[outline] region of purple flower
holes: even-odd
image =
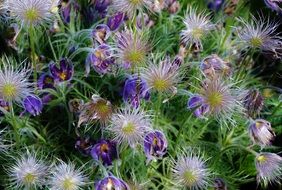
[[[86,59],[86,73],[87,75],[90,71],[90,64],[94,69],[94,70],[100,74],[105,74],[111,70],[110,66],[114,64],[114,59],[112,56],[112,54],[111,47],[105,44],[101,44],[103,45],[98,46],[94,51],[90,53]]]
[[[38,81],[38,85],[37,83],[39,89],[54,88],[55,82],[53,77],[47,74],[43,74],[39,77]]]
[[[61,10],[60,8],[61,16],[62,18],[65,23],[69,23],[71,18],[71,11],[73,10],[77,12],[78,10],[79,12],[80,7],[78,3],[77,4],[76,0],[72,0],[72,1],[67,2],[69,3],[62,3]]]
[[[107,9],[110,4],[111,4],[111,0],[96,0],[95,3],[95,9],[100,13],[104,13]]]
[[[94,39],[100,43],[100,44],[104,44],[109,37],[110,35],[110,29],[107,25],[103,24],[99,24],[99,26],[98,24],[92,32],[92,35],[93,39]]]
[[[203,117],[209,110],[209,106],[205,104],[204,105],[204,100],[202,96],[198,95],[196,95],[192,96],[188,101],[188,105],[187,103],[188,109],[194,110],[194,115],[199,118]]]
[[[129,187],[128,186],[124,181],[113,176],[108,176],[110,177],[106,177],[98,182],[95,186],[95,189],[98,190],[110,190],[114,189],[121,190],[129,190]]]
[[[23,105],[25,109],[25,111],[30,113],[31,115],[35,116],[40,115],[41,111],[42,113],[43,105],[41,99],[39,97],[32,95],[34,96],[27,96],[23,101]]]
[[[99,141],[92,147],[91,151],[91,155],[93,159],[97,161],[102,160],[103,164],[107,166],[112,165],[112,160],[116,158],[117,158],[117,153],[116,144],[113,142],[109,140],[103,140],[103,139]]]
[[[224,4],[224,0],[207,0],[207,6],[210,10],[219,11],[223,4]]]
[[[112,16],[108,18],[107,24],[111,31],[115,31],[120,27],[124,20],[125,15],[123,14],[125,13],[119,12],[118,12]]]
[[[264,0],[265,3],[267,7],[268,7],[274,11],[275,11],[280,14],[282,14],[282,7],[281,9],[282,4],[282,0]]]
[[[52,75],[55,80],[56,81],[61,82],[70,80],[72,78],[74,70],[73,65],[71,61],[65,58],[64,58],[60,60],[60,67],[56,67],[58,66],[54,63],[52,63],[49,65],[50,71]]]
[[[92,147],[92,142],[90,138],[88,137],[84,137],[86,138],[80,138],[76,141],[75,145],[75,149],[76,149],[82,154],[86,156],[89,155]]]
[[[271,126],[270,122],[267,121],[262,119],[257,119],[249,125],[249,133],[250,137],[253,142],[262,146],[270,145],[275,136],[275,134],[272,129]]]
[[[140,98],[142,98],[146,100],[148,100],[150,97],[149,91],[145,90],[147,89],[147,85],[145,81],[136,75],[132,75],[134,76],[129,76],[129,77],[125,82],[125,84],[123,90],[123,99],[126,103],[128,101],[132,106],[136,108],[139,106],[140,102]]]
[[[167,141],[165,135],[160,131],[154,131],[147,134],[144,139],[144,148],[145,154],[147,158],[147,162],[151,161],[151,160],[156,158],[160,158],[166,153],[167,147]]]
[[[6,101],[0,98],[0,117],[3,111],[9,111],[9,103]]]

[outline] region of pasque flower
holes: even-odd
[[[147,91],[152,90],[152,91],[156,91],[160,93],[163,93],[176,94],[177,90],[176,86],[179,81],[180,75],[179,77],[179,72],[178,67],[175,67],[169,58],[166,58],[166,59],[159,62],[160,63],[155,63],[153,62],[149,64],[143,69],[141,73],[141,77],[145,80],[148,86],[148,87]]]
[[[162,157],[166,152],[168,144],[165,135],[160,131],[155,131],[147,133],[144,139],[144,148],[145,154],[147,158],[147,162],[148,162],[155,159],[162,158]]]
[[[210,21],[209,15],[204,12],[198,13],[197,14],[197,10],[190,7],[188,10],[184,19],[185,29],[182,30],[180,36],[181,34],[181,41],[187,46],[185,47],[189,47],[193,46],[193,45],[202,49],[202,42],[201,42],[212,29],[214,29],[214,25]]]
[[[51,76],[45,73],[41,75],[38,80],[37,83],[39,89],[54,88],[55,88],[55,79]]]
[[[98,182],[95,186],[95,189],[98,190],[110,190],[114,189],[121,190],[130,190],[128,186],[124,181],[113,176],[108,176],[110,177],[106,177]]]
[[[206,115],[209,111],[209,107],[208,105],[204,103],[204,99],[201,95],[197,95],[197,94],[190,97],[190,99],[188,101],[187,105],[188,109],[193,110],[194,115],[199,118],[200,118]]]
[[[117,158],[117,152],[116,143],[112,141],[108,140],[101,139],[92,147],[91,151],[91,155],[93,159],[97,161],[101,160],[103,164],[107,166],[112,165],[112,161],[116,158]]]
[[[5,101],[9,102],[13,102],[22,103],[22,100],[26,97],[32,94],[33,89],[32,87],[32,83],[30,83],[28,79],[31,71],[27,69],[23,68],[16,68],[12,66],[8,59],[9,58],[2,58],[0,61],[1,64],[0,69],[0,98]]]
[[[30,26],[30,25],[34,25],[41,24],[44,20],[48,20],[51,18],[52,14],[52,10],[54,6],[54,4],[58,4],[58,0],[10,0],[6,0],[4,3],[4,7],[8,10],[10,11],[11,15],[21,22],[22,22],[22,24]]]
[[[69,59],[65,58],[64,58],[59,61],[59,68],[53,61],[49,66],[50,72],[52,76],[55,80],[57,82],[62,82],[71,80],[74,71],[73,64]]]
[[[219,11],[223,5],[225,1],[223,0],[206,0],[207,2],[207,7],[212,10],[217,11]]]
[[[69,23],[71,18],[71,11],[78,12],[80,8],[80,7],[77,1],[75,0],[71,0],[66,3],[63,2],[60,9],[61,16],[63,20],[65,23]]]
[[[48,182],[49,188],[51,190],[76,190],[83,189],[82,187],[85,185],[86,181],[86,177],[81,169],[76,169],[74,164],[70,163],[66,163],[62,161],[60,161],[60,163],[54,167],[51,171],[51,176],[49,179],[49,184]]]
[[[114,135],[114,141],[118,144],[124,144],[128,145],[133,148],[135,146],[143,141],[145,134],[151,130],[151,126],[150,117],[149,115],[139,108],[135,109],[128,107],[122,109],[117,113],[113,114],[112,118],[111,116],[110,125],[106,129]]]
[[[118,12],[116,13],[110,17],[108,18],[107,25],[110,29],[111,31],[115,31],[121,26],[124,21],[125,15],[123,12]]]
[[[85,104],[81,107],[81,111],[79,116],[78,127],[83,123],[87,122],[100,121],[101,124],[104,125],[107,123],[110,118],[112,114],[112,104],[108,101],[102,98],[98,95],[93,95],[91,101]]]
[[[88,75],[89,71],[89,66],[92,66],[97,73],[101,74],[105,74],[110,71],[111,71],[111,66],[114,65],[115,61],[115,59],[114,59],[111,47],[105,44],[101,44],[103,45],[99,45],[98,47],[88,54],[88,56],[86,60],[86,72]]]
[[[281,15],[282,13],[282,0],[264,0],[264,1],[267,6],[268,7],[274,11],[275,11],[279,14]]]
[[[116,37],[115,40],[117,52],[117,56],[120,60],[122,64],[125,68],[131,68],[133,69],[143,64],[146,60],[146,56],[149,50],[148,46],[147,41],[144,37],[140,32],[134,33],[130,30],[126,30],[121,32],[116,33]]]
[[[248,22],[242,19],[238,20],[243,24],[243,28],[237,29],[238,30],[238,34],[240,41],[238,42],[242,44],[242,49],[251,48],[249,49],[259,50],[263,53],[268,53],[270,52],[275,54],[278,59],[281,55],[282,43],[282,39],[279,35],[275,33],[278,28],[278,24],[270,20],[270,18],[264,20],[263,16],[258,19],[253,16],[251,17],[253,19],[249,22]]]
[[[251,123],[249,127],[249,133],[250,137],[254,143],[258,144],[262,146],[270,145],[275,136],[275,134],[272,129],[271,126],[270,122],[267,121],[262,119],[257,119]]]
[[[40,115],[42,111],[43,107],[43,104],[40,98],[34,95],[30,96],[27,96],[23,101],[23,105],[25,109],[25,111],[29,113],[34,116]]]
[[[0,117],[2,113],[3,115],[3,112],[9,111],[9,103],[8,102],[3,100],[3,99],[0,98]]]
[[[282,159],[279,155],[272,153],[261,153],[256,156],[255,161],[257,172],[257,177],[258,181],[266,185],[268,183],[273,183],[278,182],[281,180],[282,168]]]
[[[140,103],[140,99],[143,99],[148,100],[150,96],[149,92],[145,89],[147,89],[147,85],[145,81],[140,77],[136,75],[131,75],[133,76],[129,76],[128,78],[125,82],[123,90],[123,99],[125,102],[129,102],[132,106],[136,108],[138,107]]]
[[[260,93],[258,89],[250,89],[252,90],[248,90],[245,94],[244,92],[242,100],[243,104],[243,105],[248,116],[252,117],[256,117],[256,115],[258,115],[262,109],[264,104],[264,98],[261,93]]]
[[[108,26],[104,24],[100,24],[95,27],[95,28],[92,32],[92,38],[100,44],[104,44],[109,37],[111,33],[109,26]]]
[[[22,155],[18,158],[17,158],[15,163],[8,169],[8,173],[10,178],[11,183],[10,186],[16,189],[22,189],[20,188],[30,189],[34,188],[34,189],[42,187],[42,185],[45,185],[47,175],[46,177],[48,167],[45,164],[41,159],[38,159],[36,155],[29,152],[25,153],[27,154]]]
[[[173,169],[173,174],[174,178],[179,185],[184,186],[190,189],[196,190],[205,189],[210,185],[211,172],[210,171],[206,166],[206,162],[202,156],[195,154],[192,149],[192,151],[188,150],[191,151],[187,153],[178,157],[177,161],[175,161]]]

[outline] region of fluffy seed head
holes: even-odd
[[[35,155],[31,154],[28,151],[28,153],[23,156],[22,156],[16,160],[15,164],[11,166],[8,170],[9,175],[11,183],[10,186],[15,188],[18,189],[23,188],[32,189],[30,188],[36,189],[36,187],[40,187],[45,184],[47,169],[46,165],[44,164],[42,160],[38,159]]]
[[[201,156],[195,155],[195,153],[190,152],[186,154],[188,155],[182,155],[178,157],[177,161],[175,161],[173,169],[173,175],[175,180],[176,180],[179,185],[183,185],[193,190],[205,189],[209,186],[211,173],[208,168],[207,170],[206,163],[206,162]]]
[[[261,18],[258,19],[253,16],[252,17],[252,21],[248,22],[242,19],[238,20],[243,24],[243,28],[237,29],[240,42],[243,47],[243,49],[249,48],[254,49],[259,49],[261,52],[266,53],[272,52],[277,56],[275,57],[279,57],[281,56],[281,52],[277,51],[282,49],[282,39],[274,32],[278,29],[277,28],[279,25],[273,22],[271,22],[269,18],[266,21]]]
[[[119,144],[124,144],[124,143],[134,148],[136,144],[142,143],[144,136],[147,132],[151,130],[151,125],[149,115],[148,115],[139,108],[135,109],[128,107],[125,108],[119,111],[119,113],[113,114],[112,119],[111,117],[110,125],[107,129],[114,135],[114,141],[115,141]]]
[[[22,22],[22,24],[30,26],[31,25],[37,25],[41,23],[45,20],[49,20],[52,15],[52,11],[54,7],[58,5],[58,0],[6,0],[4,3],[4,7],[10,11],[11,15],[21,22]]]
[[[143,64],[146,60],[146,56],[149,49],[148,46],[146,39],[139,33],[134,34],[133,32],[129,30],[125,30],[116,34],[117,58],[118,57],[121,61],[122,63],[125,68],[134,68]]]
[[[112,6],[114,10],[119,11],[125,13],[131,18],[139,11],[143,12],[144,7],[145,8],[148,8],[152,6],[153,2],[153,0],[112,0]]]
[[[179,80],[179,70],[175,68],[173,64],[171,63],[170,59],[166,58],[166,59],[160,62],[159,64],[151,63],[145,68],[143,70],[141,73],[141,77],[147,82],[148,88],[147,90],[154,90],[158,92],[163,93],[176,94],[177,90],[176,86]]]
[[[195,45],[198,47],[202,48],[202,45],[201,40],[204,39],[207,34],[214,28],[214,23],[213,25],[210,21],[209,15],[204,12],[198,13],[197,14],[197,10],[190,7],[186,15],[184,21],[185,27],[186,28],[181,31],[181,40],[185,45],[189,47],[193,45]]]
[[[28,80],[29,75],[30,71],[24,68],[20,69],[14,68],[11,64],[6,58],[2,58],[2,60],[0,60],[1,65],[3,66],[0,66],[0,98],[8,102],[14,102],[21,103],[24,98],[32,94],[32,85]]]
[[[68,163],[68,164],[62,161],[58,164],[60,165],[55,166],[51,172],[51,176],[49,182],[49,186],[50,190],[77,190],[82,189],[82,186],[84,186],[86,181],[86,178],[81,170],[82,169],[75,169],[75,167],[72,163]]]
[[[279,155],[272,153],[261,153],[256,156],[255,161],[257,172],[257,177],[258,181],[264,183],[262,184],[267,185],[267,183],[278,182],[281,180],[282,168],[282,159]]]

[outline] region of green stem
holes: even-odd
[[[11,122],[10,123],[14,131],[15,139],[17,148],[18,146],[19,148],[20,142],[20,137],[18,133],[18,129],[17,125],[16,116],[15,117],[13,106],[11,102],[10,101],[9,105],[11,120]]]
[[[156,106],[155,111],[155,122],[154,122],[156,126],[158,123],[158,121],[161,114],[161,110],[162,100],[162,94],[160,93],[158,93],[158,97]]]
[[[34,31],[33,27],[30,27],[29,30],[29,38],[30,42],[31,54],[31,59],[33,71],[33,75],[34,81],[37,81],[37,74],[36,61],[36,57],[35,42],[35,38]],[[37,87],[35,82],[35,88]]]
[[[282,100],[276,107],[273,111],[271,115],[272,116],[273,116],[277,113],[278,109],[279,111],[282,105]]]

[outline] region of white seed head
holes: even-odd
[[[59,1],[57,0],[6,0],[4,3],[4,8],[5,8],[10,11],[11,16],[15,18],[23,24],[28,26],[41,24],[44,20],[48,20],[51,18],[53,9],[57,6]]]
[[[181,31],[181,40],[183,44],[189,47],[190,46],[195,45],[198,47],[202,48],[202,44],[201,42],[206,36],[210,31],[214,29],[214,25],[210,20],[209,15],[204,12],[198,13],[197,14],[197,9],[194,9],[190,7],[187,12],[184,21],[185,27],[186,28]]]
[[[54,167],[51,171],[51,176],[49,180],[49,186],[50,190],[78,190],[83,189],[82,187],[84,186],[86,182],[86,178],[83,173],[81,169],[75,169],[75,167],[72,163],[68,163],[68,164],[62,161],[60,161],[60,163]]]
[[[32,83],[29,82],[28,79],[30,72],[30,70],[24,68],[18,69],[17,69],[13,66],[11,64],[6,58],[2,58],[2,60],[0,60],[1,65],[3,66],[0,66],[0,98],[8,102],[16,102],[21,104],[22,100],[26,97],[32,94],[33,89],[32,88]]]
[[[239,38],[240,39],[239,43],[242,45],[242,49],[250,48],[253,49],[259,49],[262,53],[272,52],[276,54],[276,56],[281,56],[281,52],[277,51],[282,49],[282,39],[279,35],[275,33],[279,25],[277,23],[270,21],[269,17],[266,21],[262,16],[258,19],[253,16],[252,17],[252,21],[248,22],[242,19],[237,19],[243,24],[243,28],[239,28],[237,29]]]
[[[161,60],[158,64],[151,62],[146,68],[145,67],[141,73],[141,77],[145,80],[148,86],[148,87],[147,91],[152,90],[162,93],[176,94],[177,90],[177,88],[176,87],[179,81],[179,70],[175,68],[171,61],[168,58],[162,61]]]
[[[151,127],[150,116],[148,115],[143,111],[139,108],[135,109],[130,107],[125,107],[127,108],[122,109],[117,113],[112,116],[109,127],[106,129],[109,131],[114,135],[114,141],[115,141],[119,144],[125,144],[130,146],[133,147],[138,144],[143,142],[144,137],[147,132],[151,130]]]
[[[48,168],[44,163],[43,161],[35,157],[37,156],[28,152],[26,155],[20,157],[20,158],[16,159],[16,163],[9,168],[8,170],[9,178],[11,182],[10,186],[16,188],[16,189],[23,188],[29,189],[33,188],[40,187],[45,184],[46,180],[46,176]]]
[[[182,186],[183,185],[190,189],[194,190],[207,189],[207,188],[210,184],[210,180],[211,174],[210,170],[208,169],[206,165],[206,161],[200,156],[195,154],[193,151],[178,157],[177,161],[175,161],[174,166],[172,170],[173,172],[173,176],[177,183]]]

